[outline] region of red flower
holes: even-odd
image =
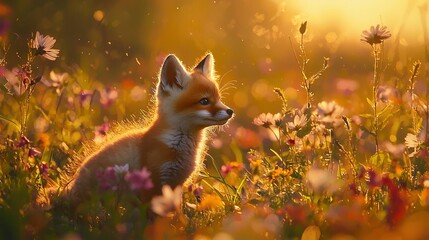
[[[399,189],[390,178],[386,175],[382,177],[382,185],[388,188],[389,204],[388,202],[387,213],[387,222],[392,226],[398,224],[401,219],[402,219],[406,212],[406,201],[404,197],[401,193]]]

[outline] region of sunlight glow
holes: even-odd
[[[407,38],[416,39],[416,35],[419,42],[423,40],[421,32],[421,22],[419,10],[419,6],[422,6],[426,1],[421,0],[401,1],[380,0],[378,1],[364,0],[360,1],[348,0],[341,1],[333,0],[303,0],[301,1],[294,1],[295,6],[300,14],[296,16],[294,24],[300,24],[301,21],[308,20],[314,27],[319,29],[338,28],[338,32],[346,35],[346,37],[354,37],[360,33],[369,26],[379,24],[385,25],[392,30],[394,34],[398,33],[402,26],[402,31],[401,35]]]

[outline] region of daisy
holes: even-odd
[[[280,113],[277,113],[273,115],[272,113],[263,113],[258,116],[259,117],[254,118],[253,123],[256,125],[261,126],[265,128],[269,128],[270,126],[274,125],[278,126],[281,125],[282,118]]]
[[[391,33],[388,31],[386,26],[380,26],[379,24],[376,26],[371,26],[369,30],[370,31],[364,30],[362,33],[361,37],[363,38],[360,40],[368,43],[371,45],[382,43],[385,39],[387,39],[391,37]]]
[[[295,114],[293,121],[287,123],[287,127],[292,130],[297,130],[303,127],[307,124],[308,121],[306,116],[303,114],[297,114],[296,116]]]
[[[323,101],[317,105],[317,114],[321,122],[327,124],[332,124],[337,125],[340,120],[344,111],[344,108],[340,106],[334,101],[329,102]]]
[[[32,42],[31,47],[35,49],[35,55],[41,55],[47,59],[53,61],[58,57],[59,51],[58,49],[54,49],[52,48],[54,44],[56,41],[56,39],[48,35],[44,36],[38,32],[36,32],[36,34],[35,38]]]

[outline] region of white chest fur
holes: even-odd
[[[168,161],[161,166],[160,172],[161,184],[167,184],[174,187],[177,185],[181,185],[191,174],[195,170],[196,164],[197,154],[199,142],[199,134],[191,134],[181,129],[175,129],[173,130],[168,130],[161,136],[161,140],[170,148],[174,150],[176,154],[175,158]]]

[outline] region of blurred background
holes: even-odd
[[[129,89],[134,95],[135,102],[122,107],[125,116],[138,113],[149,97],[157,77],[160,65],[167,54],[174,53],[183,61],[186,66],[191,67],[209,51],[213,52],[216,62],[216,69],[222,84],[232,83],[234,87],[228,89],[224,96],[226,103],[236,111],[236,117],[228,131],[239,139],[239,135],[248,136],[260,130],[252,124],[252,119],[262,112],[275,113],[281,111],[281,103],[273,91],[274,87],[283,88],[292,106],[299,107],[305,103],[305,94],[300,85],[302,80],[294,54],[298,49],[299,25],[308,20],[305,44],[310,61],[308,67],[309,73],[314,73],[322,67],[324,57],[330,57],[330,67],[315,84],[315,102],[335,100],[347,109],[349,116],[367,107],[365,98],[371,95],[372,63],[371,47],[360,40],[362,31],[373,25],[386,25],[393,35],[385,43],[387,65],[383,77],[383,84],[394,86],[407,81],[412,64],[417,60],[426,63],[425,57],[424,30],[429,20],[427,16],[428,1],[414,0],[391,1],[387,0],[338,1],[332,0],[271,0],[267,1],[229,0],[198,1],[182,0],[157,1],[125,0],[118,1],[106,0],[59,1],[55,0],[7,0],[0,3],[0,28],[1,40],[9,45],[7,66],[14,66],[20,62],[19,49],[26,49],[26,42],[36,31],[56,38],[55,48],[60,49],[60,58],[38,70],[48,73],[52,69],[61,72],[81,71],[88,81],[97,81],[117,89],[121,98],[121,89]],[[250,141],[245,136],[240,144],[245,148],[259,144],[258,140]],[[418,79],[417,93],[426,93],[421,74]],[[139,90],[132,91],[137,85]]]

